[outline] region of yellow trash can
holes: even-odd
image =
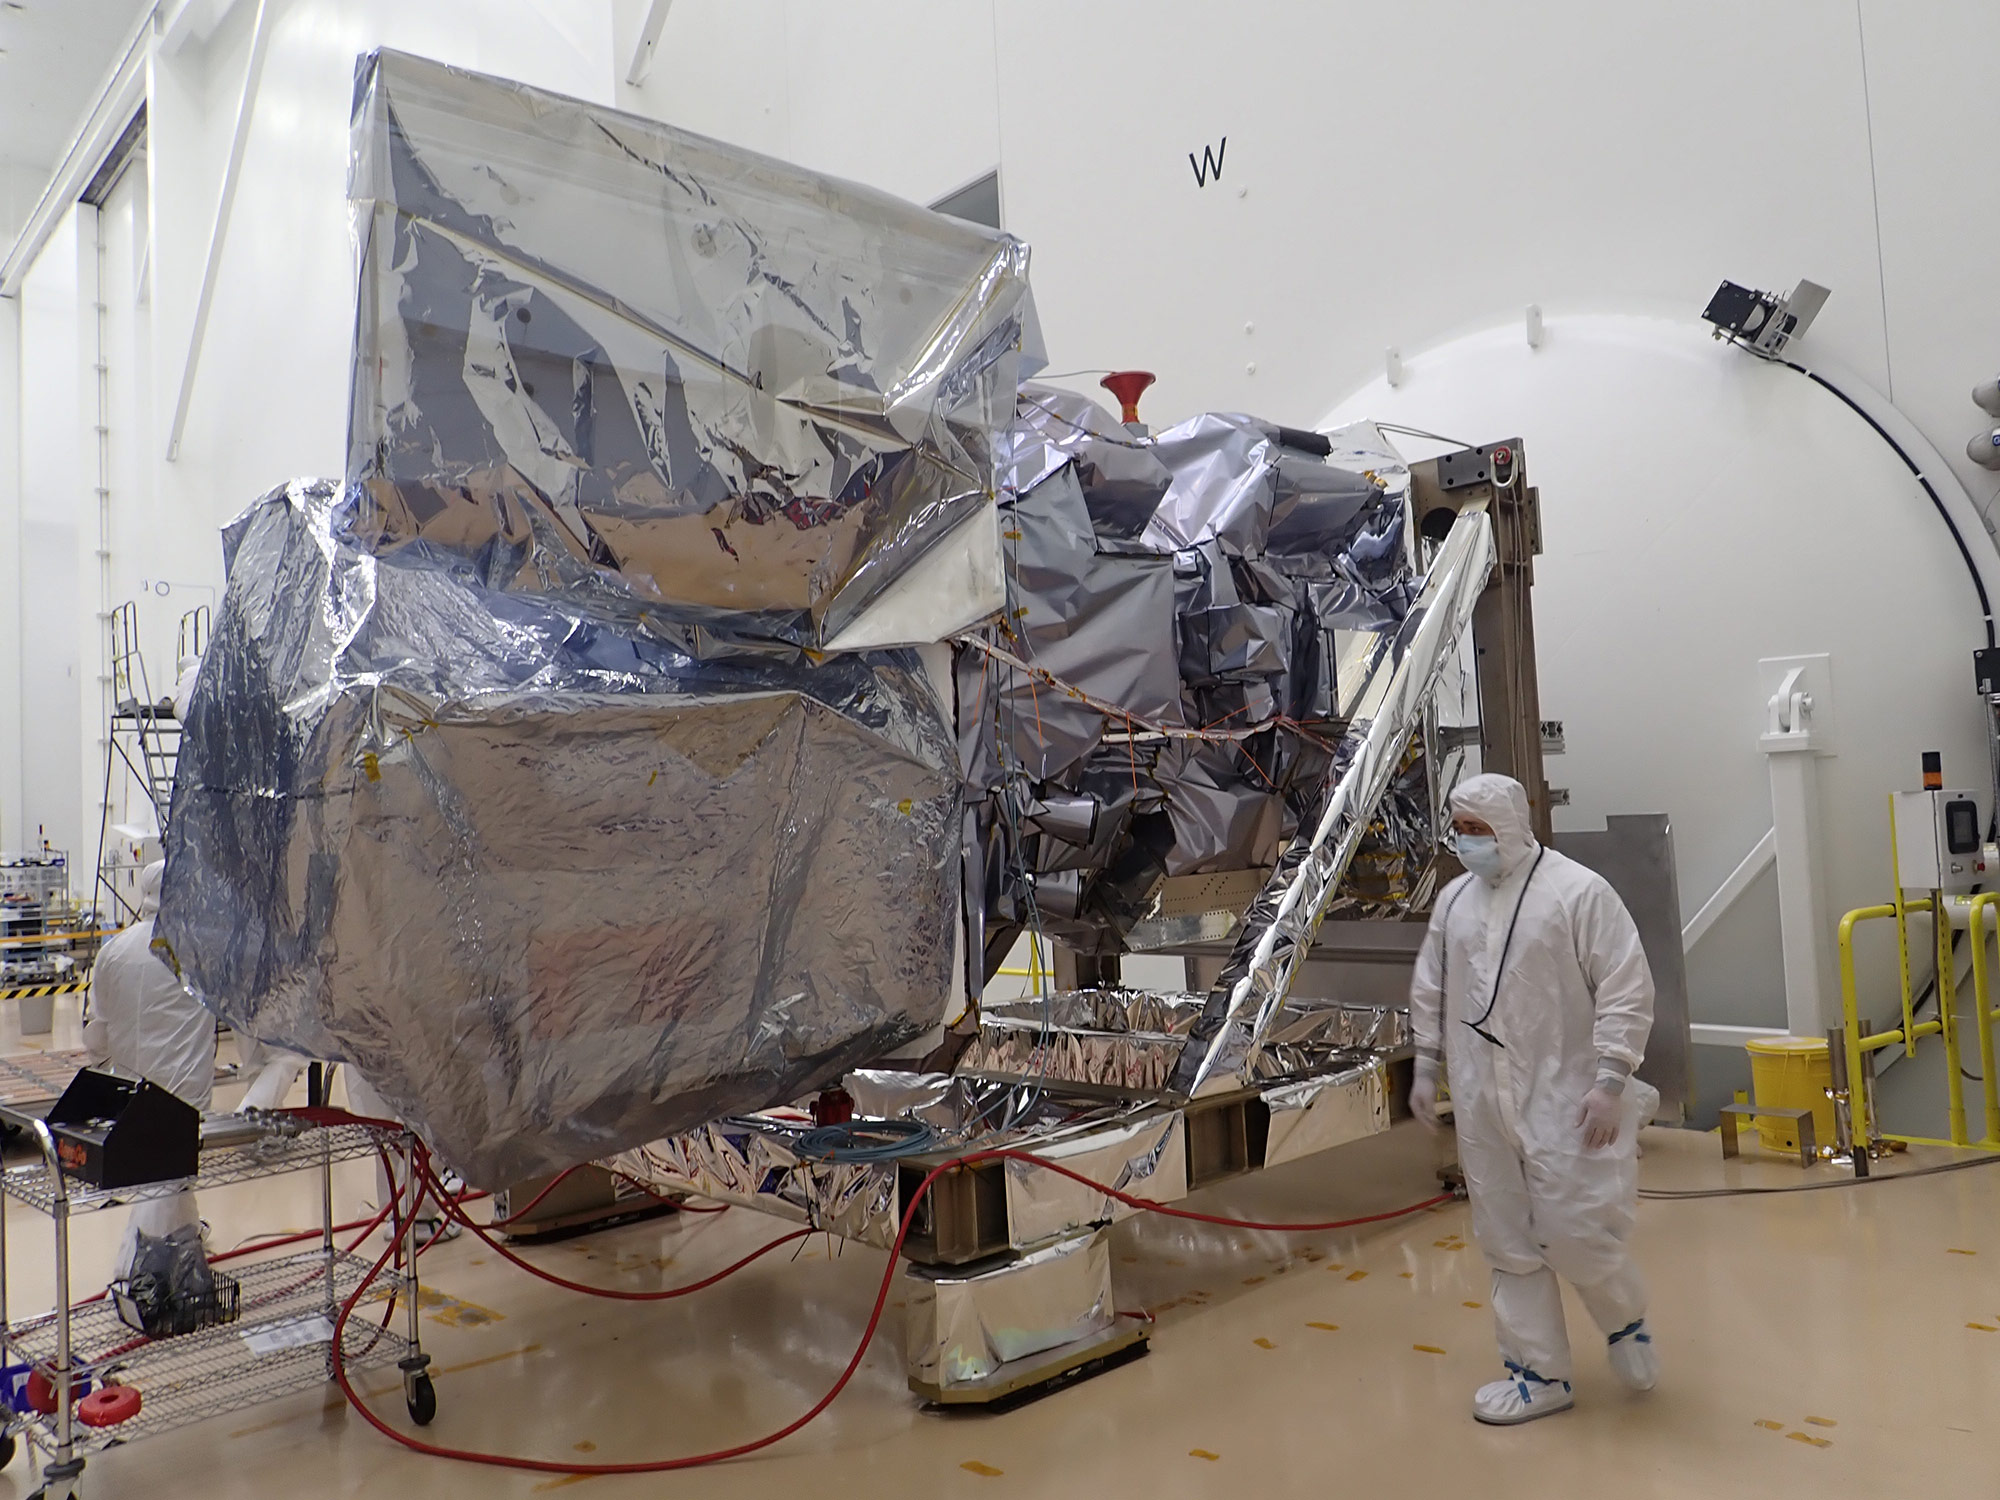
[[[1833,1103],[1824,1092],[1832,1083],[1827,1039],[1777,1035],[1748,1041],[1745,1045],[1750,1056],[1754,1102],[1760,1106],[1811,1109],[1816,1143],[1822,1146],[1832,1144],[1834,1133]],[[1759,1118],[1756,1123],[1762,1145],[1769,1150],[1797,1154],[1799,1143],[1795,1121],[1782,1118]]]

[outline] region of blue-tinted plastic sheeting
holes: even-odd
[[[379,559],[355,544],[338,485],[315,481],[272,492],[228,528],[229,586],[183,727],[157,939],[192,991],[227,1021],[266,1042],[353,1064],[441,1156],[478,1184],[497,1185],[600,1156],[731,1113],[789,1100],[925,1034],[945,1013],[956,934],[960,785],[947,713],[912,651],[837,656],[816,667],[790,655],[702,662],[575,604],[489,589],[473,566],[420,540]]]

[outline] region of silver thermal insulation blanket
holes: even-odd
[[[192,992],[231,1024],[266,1042],[354,1065],[441,1156],[477,1184],[500,1185],[803,1094],[919,1036],[943,1018],[954,951],[960,787],[947,712],[913,651],[837,655],[814,667],[791,653],[702,661],[560,596],[496,591],[458,556],[419,541],[376,557],[353,537],[354,497],[322,481],[272,492],[226,529],[229,584],[183,728],[157,940]]]
[[[362,256],[346,478],[363,494],[354,532],[380,556],[425,544],[495,591],[643,603],[647,628],[701,655],[749,640],[839,649],[938,641],[997,612],[1003,602],[996,504],[999,435],[1011,423],[1019,374],[1041,363],[1025,245],[1009,236],[637,116],[385,50],[363,57],[356,78],[350,183]]]
[[[964,643],[957,657],[960,749],[967,768],[968,907],[987,924],[977,937],[989,957],[1025,925],[1082,951],[1119,951],[1163,877],[1271,866],[1318,800],[1370,670],[1406,616],[1416,581],[1407,518],[1408,470],[1371,428],[1321,454],[1304,445],[1314,440],[1247,415],[1208,413],[1152,436],[1135,435],[1088,398],[1031,384],[1021,390],[1002,499],[1010,600],[1001,624]],[[1390,806],[1411,845],[1429,847],[1428,796],[1419,776],[1409,808]]]

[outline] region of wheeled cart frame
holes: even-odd
[[[39,1146],[41,1159],[0,1172],[0,1195],[48,1215],[54,1228],[55,1311],[15,1323],[8,1312],[5,1216],[0,1212],[0,1355],[17,1377],[26,1367],[40,1374],[54,1395],[52,1411],[7,1408],[0,1430],[0,1466],[12,1460],[20,1438],[46,1459],[33,1500],[75,1500],[87,1455],[313,1387],[334,1377],[333,1335],[341,1306],[367,1278],[373,1262],[336,1246],[331,1172],[335,1164],[393,1152],[403,1157],[406,1183],[415,1181],[416,1139],[406,1132],[358,1124],[307,1126],[204,1152],[194,1178],[106,1191],[64,1178],[48,1124],[31,1116],[20,1121]],[[125,1325],[108,1297],[71,1303],[69,1228],[73,1215],[307,1170],[320,1173],[322,1221],[319,1247],[232,1268],[241,1290],[236,1319],[177,1336],[149,1339]],[[405,1334],[388,1329],[389,1318],[352,1318],[342,1332],[341,1357],[349,1372],[392,1365],[401,1371],[411,1418],[424,1425],[436,1414],[435,1393],[420,1342],[414,1213],[403,1219],[402,1271],[384,1270],[369,1298],[404,1301]],[[77,1419],[77,1401],[106,1382],[134,1388],[143,1400],[139,1412],[114,1426],[90,1428]]]

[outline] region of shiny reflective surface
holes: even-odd
[[[1407,612],[1416,585],[1407,519],[1408,469],[1372,428],[1340,435],[1327,459],[1290,445],[1277,425],[1244,414],[1206,413],[1150,438],[1132,435],[1103,407],[1065,390],[1023,385],[1009,444],[1002,512],[1009,600],[1003,622],[965,643],[958,656],[959,735],[968,783],[968,904],[998,936],[1028,925],[1083,952],[1118,951],[1167,877],[1269,866],[1312,811],[1344,721],[1365,710],[1360,689]],[[1428,863],[1430,832],[1399,813],[1383,829]]]
[[[361,60],[355,96],[351,180],[363,255],[347,477],[362,493],[356,528],[382,554],[414,546],[449,555],[490,588],[649,608],[652,629],[689,647],[704,633],[829,647],[945,540],[970,527],[983,530],[982,566],[963,570],[876,644],[933,642],[996,611],[1002,602],[994,529],[996,434],[1010,422],[1018,375],[1040,358],[1024,245],[1011,237],[640,117],[384,49]]]
[[[837,655],[814,667],[792,652],[702,661],[596,616],[583,604],[494,592],[419,547],[377,559],[352,541],[336,485],[314,481],[272,493],[229,528],[230,584],[183,728],[158,936],[199,999],[260,1038],[312,1056],[349,1060],[469,1181],[497,1185],[797,1096],[920,1035],[941,1020],[949,992],[957,902],[958,783],[945,712],[914,652]]]
[[[911,1377],[933,1385],[973,1382],[993,1373],[1000,1365],[1105,1331],[1116,1318],[1109,1250],[1110,1230],[1104,1229],[1058,1241],[1001,1266],[974,1273],[908,1266],[902,1281],[908,1297],[905,1313],[905,1356]]]
[[[1386,641],[1335,761],[1315,795],[1313,811],[1246,912],[1232,952],[1177,1065],[1171,1087],[1186,1097],[1228,1086],[1236,1079],[1258,1076],[1258,1053],[1267,1040],[1342,876],[1367,831],[1378,802],[1402,763],[1437,680],[1470,625],[1472,612],[1493,565],[1493,538],[1486,515],[1471,511],[1459,515],[1432,561],[1421,591],[1394,639]]]

